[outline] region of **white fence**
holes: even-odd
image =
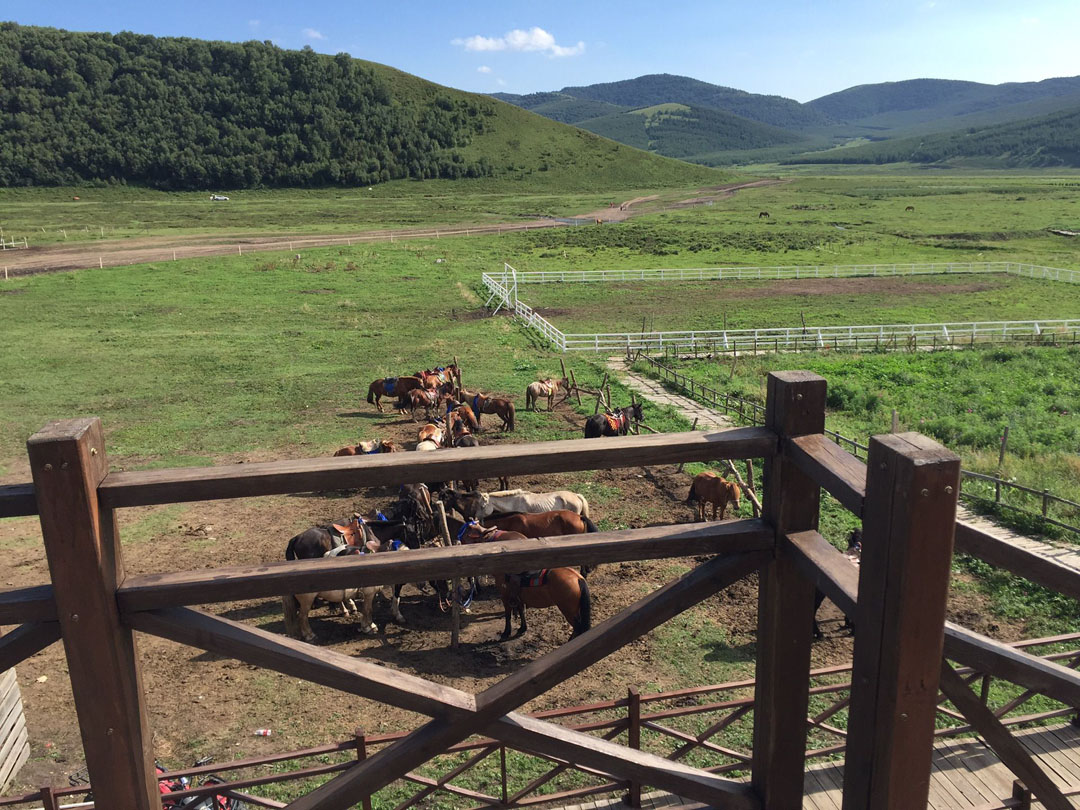
[[[798,351],[828,349],[883,350],[909,350],[956,347],[981,343],[1051,341],[1059,337],[1075,343],[1080,332],[1080,319],[865,325],[722,330],[694,330],[624,333],[565,333],[518,298],[519,284],[537,283],[645,280],[689,280],[767,278],[812,278],[959,273],[999,273],[1080,284],[1080,271],[1006,262],[980,263],[736,268],[519,272],[506,263],[502,273],[482,274],[482,281],[490,293],[488,303],[509,309],[562,351],[620,352],[625,351]]]
[[[515,271],[506,264],[502,275],[493,274],[494,278],[504,283],[509,283],[508,273],[514,272],[518,284],[623,282],[634,281],[743,280],[760,280],[958,274],[1006,274],[1080,284],[1080,271],[1011,262],[952,262],[939,263],[749,267],[678,268],[598,270]]]

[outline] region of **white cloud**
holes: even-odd
[[[579,55],[585,51],[585,42],[579,41],[575,46],[561,46],[557,44],[553,35],[538,26],[527,30],[515,29],[500,37],[488,37],[477,35],[471,37],[454,39],[451,44],[462,46],[468,51],[480,52],[501,51],[524,52],[543,52],[552,57],[565,57]]]
[[[483,65],[477,68],[477,72],[484,74],[488,74],[492,73],[492,69],[489,66]]]
[[[304,28],[302,34],[306,40],[324,40],[325,36],[317,30],[312,28]]]
[[[248,19],[248,26],[253,29],[258,29],[262,22],[258,19]]]

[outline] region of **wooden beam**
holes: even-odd
[[[757,661],[753,742],[752,782],[765,810],[802,810],[803,791],[814,590],[810,582],[799,574],[788,555],[779,555],[762,569],[759,580]],[[786,449],[794,437],[821,432],[824,428],[826,383],[822,377],[806,372],[781,372],[768,375],[765,427],[778,435],[783,454],[765,458],[763,476],[763,519],[773,527],[775,545],[789,532],[817,529],[820,493],[819,487],[788,458]]]
[[[790,556],[797,569],[807,578],[851,619],[855,617],[858,594],[859,569],[815,530],[788,534],[782,545],[782,551]]]
[[[48,622],[58,620],[52,585],[41,585],[4,591],[0,591],[0,625],[27,622]]]
[[[422,549],[403,554],[359,555],[328,560],[285,561],[256,565],[147,575],[128,578],[116,595],[123,612],[311,592],[336,588],[373,586],[393,582],[415,582],[513,570],[530,570],[552,565],[565,566],[710,554],[723,554],[759,550],[771,546],[771,533],[761,521],[747,520],[712,524],[688,524],[553,538]]]
[[[0,518],[4,518],[34,515],[38,514],[36,493],[32,483],[17,484],[0,486]]]
[[[601,442],[585,439],[509,445],[491,445],[479,448],[453,448],[427,454],[402,453],[257,463],[206,468],[189,468],[111,473],[98,489],[102,503],[111,508],[300,492],[393,486],[421,481],[471,479],[667,464],[728,458],[751,458],[771,456],[776,452],[776,435],[764,428],[742,428],[725,431],[614,437]]]
[[[5,671],[60,639],[60,628],[57,622],[23,624],[12,631],[0,637],[0,673]]]
[[[872,807],[884,810],[904,810],[927,806],[940,671],[960,470],[960,458],[932,440],[913,432],[872,437],[869,448],[867,490],[864,512],[864,542],[859,573],[859,599],[855,612],[856,631],[844,776],[844,810]]]
[[[861,517],[866,490],[866,464],[844,450],[820,433],[793,438],[786,446],[786,451],[796,466],[856,515]]]
[[[997,716],[973,692],[947,661],[941,661],[940,688],[945,695],[959,710],[1009,770],[1023,781],[1024,785],[1032,790],[1047,810],[1073,810],[1073,806],[1039,764],[1017,739],[1013,737]]]
[[[115,593],[124,573],[114,511],[100,506],[96,492],[108,469],[102,425],[98,418],[53,422],[30,438],[27,448],[36,491],[45,551],[47,556],[87,766],[99,805],[146,810],[160,807],[137,650],[132,632],[121,623]]]

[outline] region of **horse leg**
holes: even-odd
[[[308,615],[317,594],[309,593],[296,595],[296,599],[298,604],[298,625],[300,638],[306,642],[311,643],[316,642],[316,636],[310,626],[308,620]]]
[[[394,587],[391,611],[394,620],[401,624],[405,624],[406,622],[400,611],[400,597],[403,584],[397,584]]]
[[[504,629],[500,636],[500,641],[505,641],[509,639],[511,634],[511,615],[512,609],[510,604],[504,595],[503,600],[505,622]]]
[[[527,625],[525,605],[524,601],[521,601],[516,609],[519,617],[519,627],[516,636],[521,636],[525,634],[528,628]]]
[[[363,610],[361,620],[360,632],[370,635],[376,633],[378,629],[373,620],[373,607],[375,595],[377,589],[373,587],[362,588],[360,595],[362,598]]]

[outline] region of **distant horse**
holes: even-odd
[[[531,493],[519,489],[490,493],[457,493],[453,491],[445,492],[439,498],[467,518],[483,519],[495,513],[538,513],[564,509],[589,518],[589,504],[585,497],[577,493],[565,490],[543,493]]]
[[[460,387],[461,383],[461,374],[460,369],[455,363],[444,367],[438,367],[433,370],[426,370],[417,372],[415,376],[419,377],[423,382],[425,387],[432,388],[445,383],[451,383],[456,385],[456,387]]]
[[[416,410],[421,407],[425,409],[426,416],[429,420],[433,418],[433,413],[438,407],[446,392],[442,391],[441,386],[433,389],[423,388],[411,390],[407,394],[411,417],[415,423],[416,419]]]
[[[379,412],[383,412],[380,401],[381,397],[398,397],[400,411],[402,409],[401,405],[403,398],[409,391],[423,387],[421,380],[417,377],[391,377],[374,380],[370,385],[367,397],[367,402],[376,406]]]
[[[697,521],[705,521],[706,503],[712,503],[712,520],[716,520],[719,508],[720,521],[724,519],[728,503],[733,501],[736,511],[739,507],[740,501],[740,489],[738,484],[734,482],[729,482],[715,472],[705,471],[695,476],[686,501],[687,505],[697,501]]]
[[[560,389],[568,389],[570,380],[549,378],[544,380],[531,383],[526,390],[526,410],[535,410],[540,397],[546,397],[548,402],[548,411],[552,410],[555,396]]]
[[[558,607],[573,629],[571,639],[591,628],[591,597],[587,581],[572,568],[554,568],[538,571],[496,576],[504,609],[505,625],[499,640],[505,641],[511,637],[511,613],[516,613],[519,618],[518,636],[527,632],[525,607]],[[519,533],[494,529],[484,529],[475,523],[463,524],[457,521],[451,521],[459,527],[458,538],[463,543],[506,541],[525,538]]]
[[[915,212],[915,207],[911,205],[907,205],[905,209],[905,212]]]
[[[512,400],[505,398],[496,398],[479,393],[468,393],[463,390],[462,395],[471,407],[477,419],[478,425],[481,421],[481,414],[494,414],[499,416],[502,421],[502,430],[513,431],[515,427],[515,410]]]
[[[761,211],[758,215],[759,219],[764,218],[770,218],[770,216],[769,212],[765,211]]]
[[[592,438],[604,436],[623,436],[628,434],[632,420],[636,422],[643,422],[643,405],[639,402],[630,406],[616,409],[612,414],[598,414],[588,417],[585,424],[584,438]]]
[[[862,529],[854,529],[848,537],[848,547],[843,556],[857,567],[860,563],[862,548]],[[813,628],[814,639],[822,639],[823,635],[818,624],[816,617],[817,612],[825,598],[825,594],[818,589],[815,596]],[[850,619],[845,618],[843,627],[847,629],[854,629]]]
[[[341,448],[332,455],[335,457],[397,452],[401,449],[391,440],[376,439],[369,441],[362,441],[354,446],[349,446]]]

